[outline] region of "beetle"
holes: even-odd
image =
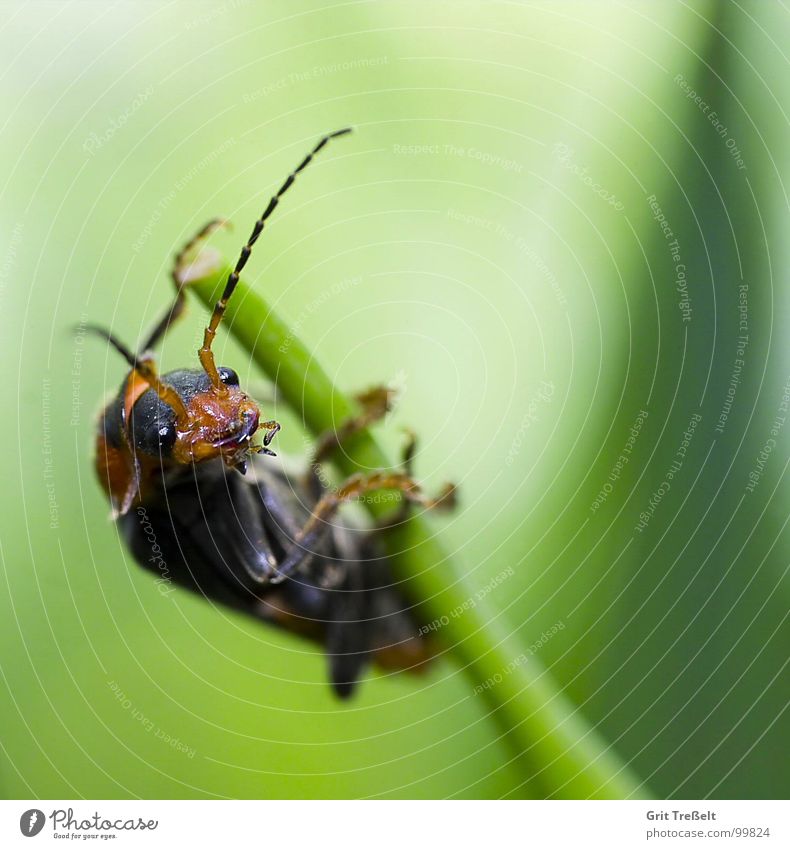
[[[346,128],[323,136],[273,196],[257,221],[213,310],[198,353],[200,367],[159,373],[153,350],[185,309],[185,292],[204,241],[225,222],[217,218],[205,225],[176,256],[171,274],[176,290],[174,301],[135,353],[104,328],[92,325],[87,329],[102,336],[126,361],[130,369],[117,394],[100,413],[96,436],[95,469],[122,535],[136,561],[159,576],[214,601],[322,643],[327,654],[331,684],[339,697],[348,697],[370,661],[388,669],[420,669],[434,652],[411,608],[396,587],[391,565],[379,547],[381,528],[364,528],[333,522],[340,505],[380,489],[401,492],[400,505],[392,521],[406,520],[409,502],[429,508],[453,506],[455,488],[448,484],[435,499],[424,496],[411,471],[415,441],[410,434],[400,470],[355,475],[333,488],[320,469],[349,437],[383,417],[391,406],[391,392],[380,386],[359,395],[360,413],[319,438],[313,456],[296,477],[275,460],[271,445],[281,425],[262,416],[260,406],[241,389],[236,371],[216,364],[211,347],[231,296],[265,224],[298,175],[330,141],[351,131]]]

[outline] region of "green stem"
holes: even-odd
[[[471,695],[480,684],[490,683],[481,693],[512,751],[514,762],[525,780],[519,794],[534,797],[587,798],[645,797],[645,788],[563,694],[535,658],[519,663],[525,650],[499,613],[481,602],[468,609],[468,599],[475,595],[454,573],[446,555],[425,521],[417,517],[384,534],[384,541],[399,577],[408,582],[408,590],[420,603],[426,621],[450,619],[440,630],[446,645],[468,676]],[[335,386],[306,348],[258,295],[241,281],[227,309],[226,325],[278,387],[278,392],[302,417],[307,428],[315,435],[330,430],[355,411],[350,401]],[[337,466],[346,474],[369,468],[392,468],[392,463],[367,431],[356,437],[338,457]],[[231,269],[219,266],[191,286],[207,307],[213,305]],[[387,509],[381,504],[371,503],[367,506],[375,516]],[[448,613],[458,608],[467,609],[463,616],[453,617]]]

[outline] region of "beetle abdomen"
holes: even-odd
[[[256,477],[246,478],[218,463],[209,463],[170,477],[160,493],[118,519],[136,561],[155,574],[161,591],[168,592],[177,584],[207,598],[323,644],[328,654],[331,680],[339,696],[349,696],[364,667],[372,660],[389,669],[414,669],[425,663],[432,654],[407,606],[394,586],[388,562],[372,549],[367,532],[331,528],[302,568],[280,584],[255,584],[238,561],[250,556],[255,546],[280,560],[291,545],[294,529],[309,512],[309,495],[271,469],[258,464]],[[255,522],[244,512],[254,504]],[[283,516],[290,516],[293,527],[284,527]],[[295,503],[282,503],[290,492]]]

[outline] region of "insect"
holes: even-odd
[[[397,591],[390,564],[379,548],[381,529],[354,528],[332,521],[341,505],[379,489],[401,492],[400,505],[393,521],[406,520],[409,502],[429,507],[453,505],[453,487],[449,484],[434,500],[425,496],[412,476],[414,437],[407,442],[401,470],[354,476],[333,488],[319,471],[350,436],[383,417],[391,406],[391,392],[379,386],[358,396],[360,413],[318,440],[314,454],[297,475],[287,472],[270,447],[281,425],[264,417],[257,403],[241,389],[236,371],[216,364],[211,347],[241,273],[267,221],[297,177],[330,141],[351,131],[346,129],[323,136],[271,199],[255,225],[206,327],[198,356],[200,367],[159,374],[153,350],[184,311],[190,263],[206,240],[224,221],[210,221],[176,256],[171,274],[176,290],[175,300],[135,353],[107,330],[91,325],[126,361],[130,369],[118,392],[101,413],[96,436],[95,467],[125,541],[140,565],[209,599],[318,641],[326,648],[331,683],[338,696],[349,697],[368,662],[390,669],[416,669],[429,660],[433,650],[405,600]]]

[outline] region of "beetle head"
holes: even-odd
[[[178,412],[152,388],[145,386],[134,388],[134,372],[127,383],[126,398],[128,433],[136,451],[180,464],[199,462],[220,457],[229,465],[243,468],[245,459],[254,448],[251,440],[259,425],[260,413],[257,404],[239,388],[238,376],[232,369],[220,367],[218,371],[224,391],[218,391],[206,373],[198,370],[176,370],[162,376],[162,383],[176,391],[184,408]]]

